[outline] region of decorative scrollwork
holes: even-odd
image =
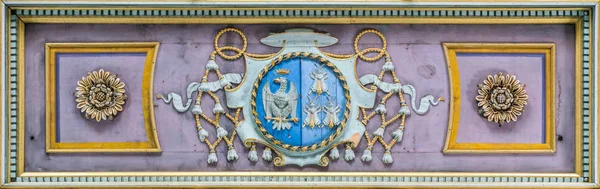
[[[330,159],[329,158],[325,156],[321,156],[320,158],[319,165],[325,167],[326,165],[327,167],[330,162]]]
[[[497,123],[501,126],[512,121],[517,121],[517,117],[521,115],[524,110],[524,106],[527,105],[528,95],[526,94],[525,85],[520,83],[521,82],[515,78],[517,77],[513,75],[503,74],[501,72],[493,76],[489,74],[483,83],[478,85],[478,94],[475,99],[478,102],[479,112],[482,116],[486,117],[488,121]]]
[[[74,96],[76,97],[77,107],[87,119],[94,120],[98,122],[105,120],[113,120],[116,115],[121,111],[123,111],[123,106],[127,99],[125,84],[116,75],[102,69],[96,71],[90,72],[79,81]]]
[[[279,156],[277,158],[276,156],[273,160],[274,165],[277,166],[281,166],[285,165],[285,159],[283,157]]]

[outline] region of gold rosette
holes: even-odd
[[[77,107],[87,119],[94,120],[98,122],[105,120],[113,120],[116,115],[121,111],[123,111],[123,106],[127,99],[125,84],[116,75],[102,69],[98,70],[99,71],[88,72],[88,75],[83,77],[78,83],[74,96],[76,97]]]
[[[483,84],[478,84],[478,94],[475,99],[478,103],[479,113],[488,119],[488,121],[497,123],[501,126],[512,121],[517,121],[517,117],[521,115],[524,110],[525,105],[527,105],[528,96],[524,88],[526,86],[514,77],[516,76],[500,73],[493,76],[489,75],[483,82]]]

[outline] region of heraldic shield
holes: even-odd
[[[349,94],[346,82],[339,79],[344,76],[332,70],[338,70],[331,64],[323,64],[318,60],[308,57],[297,57],[287,59],[272,67],[260,78],[259,86],[251,92],[258,94],[255,98],[257,117],[267,133],[283,143],[295,146],[310,146],[318,143],[332,135],[347,120],[349,103],[345,94]]]
[[[250,141],[264,143],[281,153],[281,157],[275,158],[275,165],[294,164],[302,166],[308,164],[316,164],[327,166],[329,159],[322,155],[337,144],[349,142],[357,143],[365,129],[363,124],[358,120],[359,102],[352,102],[353,98],[361,99],[361,106],[372,107],[375,100],[375,93],[361,88],[359,82],[356,78],[354,67],[356,56],[345,59],[334,59],[326,56],[317,48],[335,44],[337,39],[328,35],[314,32],[307,29],[290,29],[283,33],[273,34],[260,40],[263,44],[283,48],[278,55],[268,59],[257,59],[250,57],[246,57],[247,72],[245,78],[246,83],[241,83],[239,89],[226,92],[229,107],[243,105],[245,114],[247,109],[251,119],[245,120],[237,129],[241,138]],[[251,94],[249,99],[244,101],[244,94]],[[248,70],[258,70],[253,72]]]
[[[355,158],[353,150],[364,136],[368,142],[368,146],[360,160],[371,161],[371,149],[375,142],[382,141],[386,126],[392,122],[401,120],[400,127],[392,133],[393,140],[385,146],[384,163],[393,163],[390,153],[391,147],[402,140],[404,133],[404,120],[411,112],[402,94],[407,94],[411,96],[413,111],[418,114],[426,113],[431,105],[436,105],[442,98],[436,100],[430,95],[421,98],[419,108],[415,104],[415,88],[410,85],[403,85],[396,76],[391,59],[385,48],[385,39],[382,34],[374,30],[366,30],[359,34],[355,41],[355,54],[347,55],[332,54],[319,49],[336,44],[338,40],[326,33],[317,33],[310,29],[289,29],[281,33],[273,33],[260,40],[265,45],[282,48],[277,54],[254,54],[245,52],[247,43],[242,31],[232,28],[227,28],[218,33],[215,42],[215,51],[211,54],[202,82],[193,82],[188,85],[186,103],[179,94],[170,93],[165,97],[158,95],[167,103],[173,103],[173,107],[179,112],[184,112],[191,108],[196,120],[199,140],[207,144],[210,150],[207,161],[211,163],[217,163],[216,147],[222,140],[228,145],[227,161],[237,160],[238,156],[233,144],[237,134],[249,150],[248,159],[253,162],[258,160],[256,144],[265,145],[261,159],[273,162],[275,166],[292,165],[302,166],[314,164],[327,167],[331,159],[336,159],[340,157],[337,146],[345,145],[344,158],[348,162]],[[382,123],[372,135],[365,133],[367,123],[374,115],[386,113],[385,101],[393,94],[398,94],[401,99],[400,109],[396,115]],[[215,60],[216,54],[229,61],[244,57],[246,69],[245,73],[221,73]],[[380,75],[368,74],[359,77],[356,72],[356,64],[358,59],[369,62],[380,60],[383,56],[386,60]],[[359,52],[356,43],[364,33],[376,33],[384,43],[383,48],[370,48]],[[241,50],[234,46],[217,47],[219,36],[226,32],[234,32],[239,34],[245,43]],[[202,111],[200,99],[203,94],[209,94],[215,102],[213,112],[217,117],[213,120]],[[217,141],[211,142],[208,138],[209,134],[200,123],[200,119],[205,119],[216,127]],[[227,113],[214,93],[222,88],[225,92],[227,108],[237,110],[235,114]],[[235,131],[230,133],[219,124],[218,115],[223,115],[233,122]],[[367,114],[365,109],[374,109],[377,90],[387,93],[381,100],[373,112]],[[218,76],[218,81],[209,82],[207,75],[210,71],[215,71]],[[382,81],[385,72],[393,73],[393,83]],[[232,50],[239,53],[235,55],[223,54],[221,50]],[[364,55],[369,52],[375,52],[379,55],[369,58]],[[194,105],[192,95],[196,91],[198,95]],[[244,118],[239,118],[240,113]],[[324,155],[329,151],[329,156]]]

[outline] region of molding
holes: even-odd
[[[45,69],[46,75],[45,79],[46,83],[46,152],[51,153],[71,153],[104,152],[161,152],[155,125],[153,102],[153,92],[152,87],[154,72],[154,64],[158,50],[159,42],[132,42],[130,43],[46,43],[46,56]],[[146,53],[146,60],[144,64],[142,90],[142,106],[147,142],[57,142],[56,134],[56,97],[56,64],[56,53]],[[24,160],[22,156],[19,156],[18,163],[19,164],[18,175],[22,175]],[[18,133],[20,140],[24,134],[24,130],[19,129]],[[24,67],[24,60],[19,59],[19,65]],[[20,105],[20,110],[24,112],[25,106]],[[24,101],[24,98],[19,98],[20,103]],[[19,141],[20,146],[25,142]],[[18,91],[24,91],[23,87]],[[19,149],[19,153],[25,150]],[[22,57],[23,52],[19,51]],[[24,72],[21,76],[25,76]],[[19,31],[24,31],[20,28]],[[18,41],[23,42],[23,40]]]
[[[269,181],[249,181],[232,183],[224,182],[188,182],[184,183],[180,182],[169,182],[169,185],[161,186],[157,188],[200,188],[204,189],[215,188],[250,188],[254,189],[275,188],[339,188],[343,186],[345,188],[402,188],[435,188],[439,189],[462,188],[483,188],[487,189],[508,188],[546,188],[569,189],[597,189],[596,185],[592,183],[530,183],[500,182],[461,183],[455,182],[450,183],[428,182],[395,182],[392,184],[384,182],[353,182],[335,181],[325,182],[303,181],[298,181],[293,182],[277,183]],[[99,189],[104,189],[108,187],[113,188],[154,188],[165,182],[137,182],[115,183],[98,182],[91,183],[86,186],[68,183],[51,183],[44,185],[44,189],[80,188]],[[37,183],[10,183],[0,188],[40,188]]]
[[[3,2],[0,2],[0,20],[1,24],[0,27],[0,31],[2,31],[0,35],[0,50],[1,48],[0,57],[0,65],[7,65],[7,62],[5,58],[7,53],[6,47],[7,43],[6,37],[7,37],[8,30],[5,29],[6,25],[6,18],[5,16],[8,11],[6,11],[6,8]],[[6,129],[1,129],[0,134],[0,145],[2,148],[0,151],[0,186],[6,183],[7,177],[7,172],[5,168],[6,167],[7,155],[8,146],[5,139],[8,138],[8,132],[6,132]],[[9,69],[5,69],[0,66],[1,71],[0,72],[0,104],[6,104],[7,100],[6,91],[6,76],[6,71]],[[0,106],[0,128],[6,128],[6,120],[7,116],[6,111],[6,106]]]
[[[593,123],[593,127],[595,131],[592,144],[593,153],[592,163],[593,171],[591,171],[593,180],[593,183],[596,183],[597,187],[600,188],[600,178],[598,172],[600,169],[600,165],[598,162],[598,155],[599,157],[598,148],[598,136],[600,136],[600,128],[598,124],[598,119],[599,115],[598,107],[600,106],[598,98],[598,94],[600,94],[600,89],[598,86],[598,77],[600,66],[598,66],[598,54],[600,48],[598,45],[598,26],[599,20],[598,13],[598,9],[600,7],[597,3],[592,11],[594,11],[593,15],[594,15],[592,27],[593,29],[592,35],[593,47],[596,47],[596,49],[592,51],[594,54],[593,65],[597,68],[593,69],[594,75],[592,85],[596,90],[592,90],[592,95],[591,95],[594,100],[592,104],[592,109],[594,113]]]
[[[4,159],[2,172],[4,173],[2,180],[4,180],[3,184],[11,181],[10,176],[11,171],[10,166],[11,161],[10,152],[12,142],[9,142],[10,137],[12,134],[11,128],[12,122],[11,117],[12,107],[8,105],[10,105],[11,95],[10,93],[12,89],[9,82],[11,81],[11,62],[10,58],[12,54],[10,51],[12,42],[11,42],[10,38],[12,34],[11,31],[11,12],[5,5],[3,11],[2,17],[3,16],[2,22],[4,26],[4,32],[3,32],[5,44],[3,50],[3,54],[6,57],[2,60],[4,63],[5,67],[2,71],[5,80],[4,82],[3,95],[4,99],[2,102],[8,106],[2,106],[7,111],[3,111],[6,120],[2,122],[3,126],[2,128],[3,132],[5,132],[3,140],[5,149],[2,150],[4,154],[2,158]]]
[[[595,0],[523,0],[519,1],[515,0],[480,0],[476,2],[468,0],[418,0],[414,1],[408,0],[318,0],[307,1],[295,0],[290,1],[284,0],[272,0],[268,1],[248,0],[234,0],[230,1],[218,0],[204,0],[200,1],[186,0],[117,0],[109,2],[98,0],[7,0],[3,1],[10,6],[105,6],[152,6],[156,7],[177,6],[216,6],[220,7],[253,6],[257,7],[300,6],[306,7],[311,6],[317,7],[322,6],[334,6],[367,7],[408,6],[412,7],[425,6],[453,7],[458,6],[472,7],[479,6],[498,7],[496,6],[509,7],[536,6],[556,7],[557,6],[571,6],[575,7],[588,6],[594,6],[598,2]]]
[[[552,153],[556,152],[555,135],[555,126],[556,72],[556,53],[555,44],[549,43],[442,43],[443,46],[449,73],[449,79],[451,91],[450,114],[447,137],[443,152],[446,153]],[[456,53],[485,54],[540,54],[544,55],[544,71],[545,96],[544,100],[545,108],[545,136],[544,143],[457,143],[457,136],[459,131],[460,105],[461,97],[459,64]],[[581,157],[582,150],[576,150],[576,157]],[[581,85],[576,85],[576,91],[582,90]],[[575,46],[576,49],[582,48],[581,43]],[[583,61],[579,60],[575,65],[581,65]],[[576,68],[576,77],[581,74]],[[576,33],[581,33],[581,29],[577,29]],[[576,143],[576,146],[581,146],[581,143]],[[576,109],[580,108],[576,102]],[[577,78],[575,83],[580,83]],[[475,99],[464,99],[473,101]]]
[[[200,24],[218,24],[222,23],[237,24],[325,24],[569,24],[580,19],[576,17],[556,18],[537,18],[534,20],[527,18],[433,18],[407,18],[403,19],[391,18],[334,18],[316,18],[312,19],[279,17],[267,18],[242,17],[230,18],[219,17],[211,18],[203,18],[199,19],[194,17],[173,19],[164,17],[146,18],[138,17],[134,18],[116,17],[87,17],[34,17],[25,16],[20,17],[24,22],[31,23],[83,23],[106,24]]]
[[[19,32],[17,36],[17,74],[17,82],[18,86],[17,91],[17,103],[18,108],[17,121],[17,171],[17,176],[24,172],[25,136],[25,72],[25,33],[25,24],[20,19],[17,23],[17,29]]]

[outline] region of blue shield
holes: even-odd
[[[269,69],[260,81],[257,90],[256,106],[257,118],[266,132],[284,144],[295,146],[310,146],[321,142],[334,133],[343,124],[347,100],[345,96],[340,77],[334,73],[334,68],[323,64],[316,60],[305,57],[298,57],[285,60]]]

